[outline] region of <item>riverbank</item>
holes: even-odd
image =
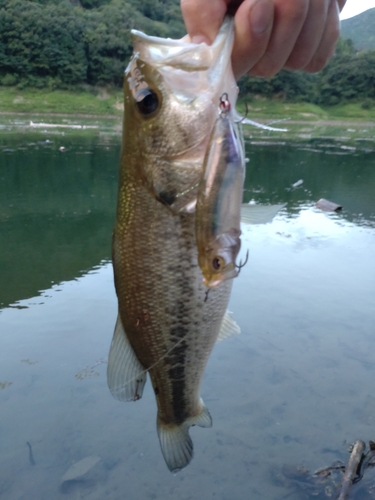
[[[14,114],[23,113],[44,116],[47,114],[56,115],[65,115],[80,116],[84,115],[90,117],[101,116],[99,117],[121,118],[123,107],[123,94],[121,89],[100,89],[90,88],[74,91],[69,91],[57,90],[51,91],[44,89],[24,89],[21,91],[15,87],[4,87],[0,86],[0,113],[10,113]]]
[[[46,135],[57,134],[70,135],[74,134],[87,135],[106,134],[121,135],[123,108],[123,97],[121,89],[91,89],[79,92],[59,91],[50,91],[35,89],[28,89],[20,91],[14,87],[0,87],[0,130],[3,135],[9,133],[34,133]],[[246,139],[256,141],[308,141],[317,139],[334,140],[355,147],[359,139],[374,142],[375,132],[375,109],[364,110],[359,104],[350,104],[326,108],[322,108],[310,103],[293,103],[259,98],[250,100],[239,99],[239,112],[250,120],[269,126],[274,130],[258,127],[254,125],[245,125],[244,135]]]
[[[26,89],[20,90],[15,87],[8,87],[0,86],[0,114],[31,114],[35,116],[64,116],[69,115],[79,118],[121,118],[123,107],[123,94],[121,89],[90,88],[74,91],[55,90],[51,91],[44,89]],[[239,97],[239,110],[245,114],[247,105],[247,118],[267,121],[285,119],[303,121],[340,121],[375,122],[375,106],[364,110],[361,103],[353,103],[327,107],[321,107],[311,103],[296,103],[258,97]]]

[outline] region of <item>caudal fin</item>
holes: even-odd
[[[158,416],[157,429],[161,448],[166,464],[171,472],[177,473],[189,464],[193,457],[193,443],[189,434],[189,427],[196,425],[203,427],[212,427],[212,419],[210,414],[202,401],[202,409],[200,414],[189,419],[180,425],[174,424],[163,424]]]

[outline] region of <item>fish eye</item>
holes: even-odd
[[[159,105],[159,98],[156,92],[150,89],[141,89],[138,93],[137,91],[136,100],[137,108],[141,114],[146,116],[152,114],[158,109]]]

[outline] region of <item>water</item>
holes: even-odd
[[[0,135],[0,426],[0,497],[7,500],[94,499],[198,499],[202,498],[272,500],[305,498],[281,474],[282,464],[303,465],[312,470],[348,458],[348,445],[357,439],[375,440],[375,357],[375,260],[375,144],[370,141],[348,145],[327,138],[308,142],[247,140],[247,174],[245,200],[269,203],[288,203],[272,224],[244,228],[242,259],[249,248],[249,261],[235,281],[230,308],[243,333],[216,346],[210,358],[201,393],[213,417],[213,429],[191,429],[196,454],[190,466],[176,476],[170,474],[161,455],[155,426],[156,406],[149,382],[141,402],[124,404],[112,399],[106,385],[106,362],[116,315],[116,304],[110,260],[110,240],[115,213],[119,137],[107,135],[69,136],[50,134]],[[62,476],[73,463],[93,454],[103,459],[90,480],[61,488]],[[315,208],[313,202],[323,197],[343,205],[342,214],[326,214]],[[365,498],[358,490],[354,499]],[[300,178],[304,184],[292,187]]]

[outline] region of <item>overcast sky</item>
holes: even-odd
[[[342,19],[350,18],[368,9],[375,7],[375,0],[347,0],[347,1],[343,10],[340,17]]]

